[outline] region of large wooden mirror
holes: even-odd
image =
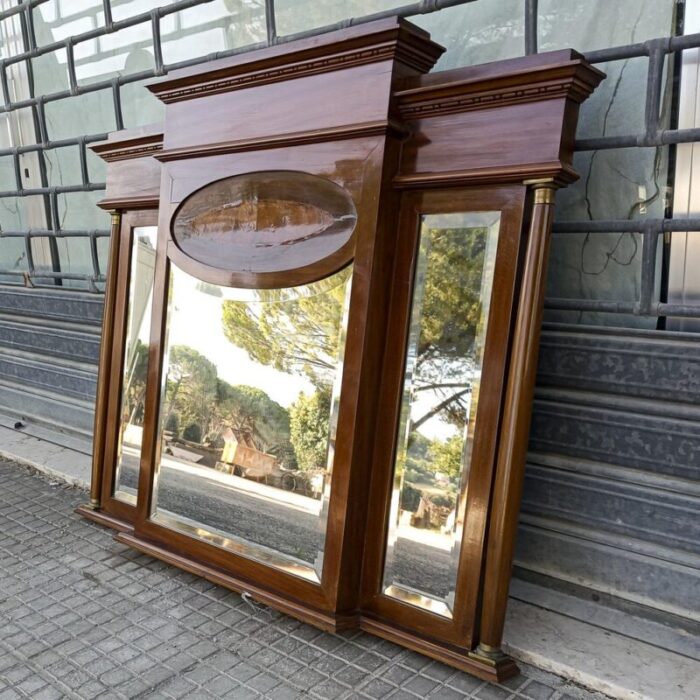
[[[579,105],[603,77],[574,52],[564,51],[429,75],[442,50],[427,34],[405,21],[391,19],[246,54],[175,74],[148,87],[166,106],[165,127],[116,134],[93,149],[109,163],[107,197],[101,204],[114,213],[98,396],[91,504],[78,509],[85,516],[116,529],[120,541],[328,630],[363,628],[488,679],[503,679],[517,670],[500,649],[526,447],[554,191],[576,177],[570,159]]]

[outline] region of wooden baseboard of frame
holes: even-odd
[[[358,628],[358,617],[355,613],[350,615],[340,614],[334,615],[308,607],[261,588],[253,583],[243,580],[203,563],[181,556],[155,544],[139,538],[128,532],[120,532],[115,535],[115,540],[162,561],[204,578],[209,581],[240,594],[247,594],[257,602],[267,605],[294,618],[331,633]]]
[[[520,671],[514,660],[505,655],[500,655],[497,660],[488,659],[472,652],[465,653],[447,648],[443,645],[439,645],[398,628],[368,617],[362,616],[360,620],[360,626],[362,630],[408,648],[489,682],[501,682],[517,675]]]
[[[91,521],[103,526],[110,528],[119,532],[133,532],[133,526],[125,521],[108,514],[101,510],[94,508],[87,504],[83,504],[75,508],[75,513]]]

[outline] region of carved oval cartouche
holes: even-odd
[[[324,178],[296,171],[271,171],[245,174],[219,180],[195,192],[184,201],[174,217],[172,234],[176,244],[186,255],[206,265],[231,271],[259,273],[284,271],[306,266],[327,258],[348,243],[355,227],[357,216],[352,198],[343,188]]]

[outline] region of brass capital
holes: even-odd
[[[554,204],[556,187],[543,185],[534,187],[534,203],[542,205],[550,205]]]

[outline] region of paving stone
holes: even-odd
[[[420,696],[424,697],[434,690],[438,686],[437,682],[425,676],[417,675],[405,682],[403,688]]]
[[[463,700],[468,697],[466,694],[444,685],[435,689],[429,696],[430,700]]]
[[[478,698],[480,700],[505,700],[511,697],[512,693],[509,691],[493,685],[487,684],[474,693],[474,698]]]
[[[377,678],[372,678],[365,685],[360,688],[362,694],[370,697],[379,699],[387,696],[396,689],[396,688],[388,683]]]
[[[281,680],[277,677],[268,673],[260,673],[246,682],[247,686],[263,694],[267,694],[268,693],[281,684]]]
[[[550,700],[555,693],[555,689],[536,681],[531,681],[520,690],[520,693],[530,700]]]
[[[309,691],[313,697],[319,698],[325,700],[334,700],[342,696],[346,695],[348,691],[347,687],[332,679],[327,679],[313,688]],[[277,689],[275,689],[275,698],[277,698]]]

